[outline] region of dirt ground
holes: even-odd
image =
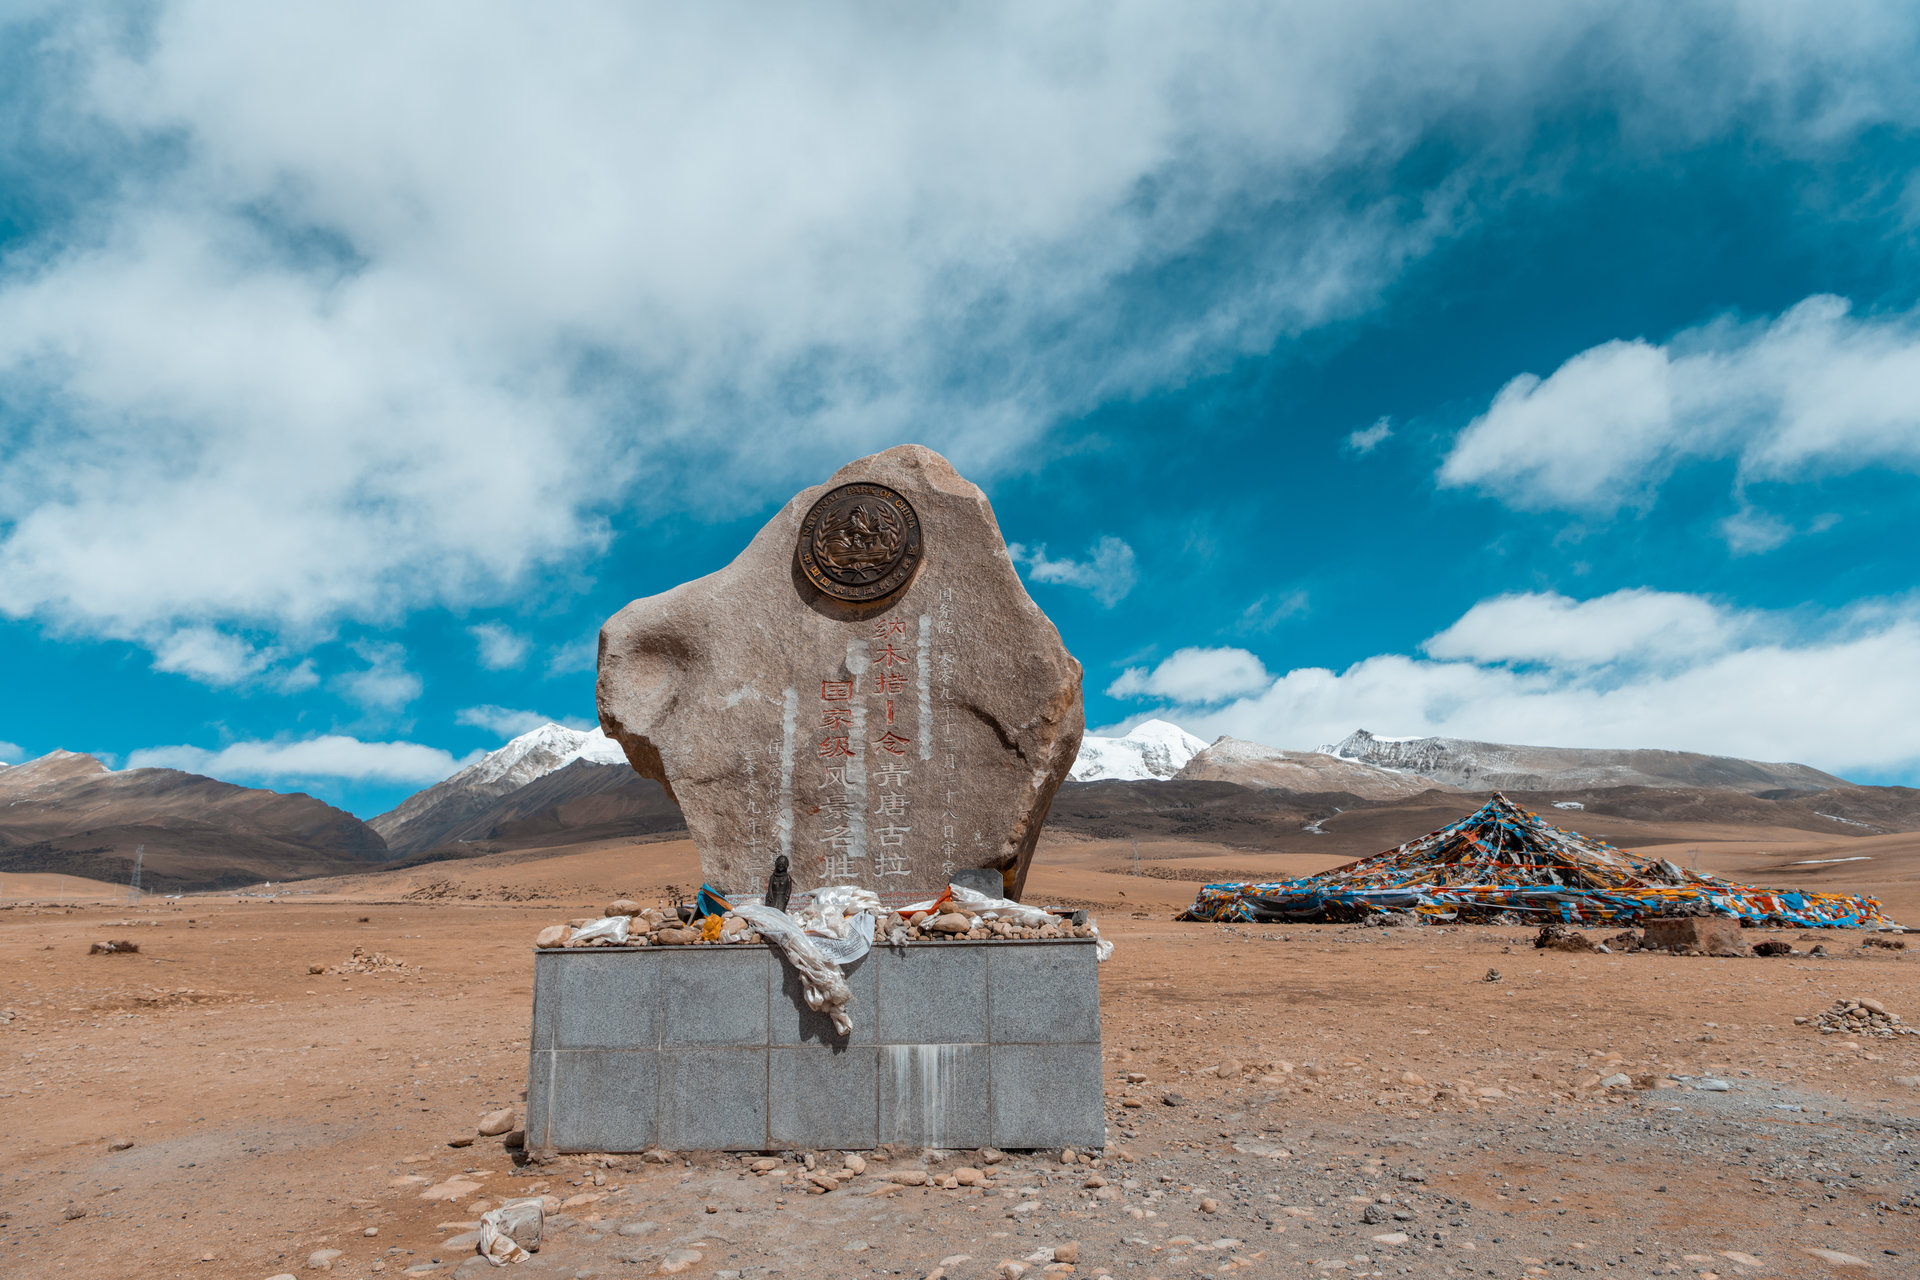
[[[1132,1280],[1276,1275],[1481,1275],[1920,1276],[1920,1036],[1854,1040],[1793,1023],[1845,997],[1869,996],[1920,1022],[1920,935],[1906,951],[1861,946],[1860,933],[1824,933],[1828,958],[1717,959],[1534,951],[1523,929],[1216,926],[1172,922],[1200,882],[1226,869],[1266,875],[1317,870],[1341,859],[1171,844],[1131,843],[1048,838],[1030,882],[1029,900],[1092,905],[1116,953],[1101,973],[1110,1145],[1092,1153],[882,1153],[838,1191],[804,1196],[732,1156],[582,1158],[532,1165],[496,1136],[453,1149],[486,1110],[523,1105],[533,936],[541,925],[698,881],[697,858],[684,840],[511,855],[295,886],[273,901],[224,895],[126,905],[123,892],[61,877],[0,879],[0,1116],[8,1146],[0,1274],[235,1278],[306,1275],[314,1251],[339,1250],[331,1275],[491,1274],[466,1241],[479,1213],[502,1199],[545,1192],[567,1198],[540,1253],[502,1275],[593,1277],[1001,1276],[1017,1267]],[[1879,890],[1895,918],[1920,924],[1920,840],[1910,836],[1825,843],[1702,831],[1690,855],[1708,869],[1795,885]],[[950,1171],[965,1164],[988,1173],[986,1188],[882,1190],[900,1170]],[[1576,1088],[1612,1072],[1656,1078],[1657,1088]],[[137,954],[89,955],[90,943],[136,941]],[[366,972],[310,973],[349,961],[358,946]]]

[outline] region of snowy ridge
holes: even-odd
[[[1642,786],[1656,788],[1714,788],[1757,794],[1775,790],[1819,791],[1849,785],[1845,780],[1802,764],[1765,762],[1671,750],[1545,747],[1474,741],[1448,737],[1381,737],[1362,729],[1321,751],[1340,759],[1414,775],[1468,790],[1541,790],[1582,787]]]
[[[624,751],[598,727],[586,732],[550,723],[519,736],[437,784],[411,796],[399,806],[368,821],[385,838],[454,798],[470,801],[501,797],[581,759],[599,765],[627,765]]]
[[[1124,736],[1113,738],[1088,735],[1083,738],[1078,755],[1069,775],[1070,780],[1081,782],[1109,780],[1138,781],[1170,779],[1207,746],[1205,741],[1166,721],[1151,719],[1140,724]]]

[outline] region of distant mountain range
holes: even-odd
[[[54,871],[125,884],[142,847],[142,885],[156,891],[232,887],[259,882],[366,870],[369,863],[383,863],[389,854],[380,836],[357,818],[310,796],[243,787],[176,770],[147,768],[113,772],[91,755],[59,750],[35,760],[0,769],[0,872]]]
[[[1372,799],[1395,799],[1433,787],[1472,792],[1498,790],[1539,791],[1624,786],[1733,790],[1755,795],[1824,790],[1852,785],[1845,780],[1801,764],[1760,762],[1686,752],[1522,746],[1442,737],[1388,738],[1360,730],[1315,752],[1292,751],[1222,736],[1211,746],[1169,722],[1150,719],[1120,738],[1087,736],[1069,778],[1080,782],[1165,780],[1222,781],[1253,788],[1280,788],[1304,792],[1342,791]]]
[[[1464,813],[1471,794],[1504,789],[1524,803],[1645,821],[1734,821],[1848,835],[1920,829],[1920,791],[1858,786],[1809,767],[1679,752],[1531,747],[1444,738],[1384,738],[1362,730],[1318,751],[1293,751],[1223,736],[1210,745],[1168,721],[1148,720],[1119,738],[1089,735],[1052,809],[1051,826],[1088,835],[1185,837],[1254,848],[1385,847],[1416,832],[1410,826]],[[280,794],[162,768],[112,772],[92,756],[63,751],[0,770],[0,872],[56,871],[125,884],[137,849],[144,845],[143,879],[150,890],[218,889],[505,851],[661,834],[684,829],[678,809],[660,784],[640,778],[605,734],[550,724],[533,730],[367,822],[304,794]]]

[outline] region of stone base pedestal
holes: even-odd
[[[778,953],[763,945],[537,951],[526,1143],[533,1152],[634,1152],[653,1147],[677,1150],[869,1149],[884,1144],[963,1149],[1097,1148],[1105,1144],[1098,984],[1093,940],[926,943],[876,948],[846,971],[853,994],[851,1035],[838,1037],[827,1018],[807,1008],[796,977]]]

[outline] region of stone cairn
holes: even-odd
[[[1824,1035],[1843,1034],[1889,1038],[1900,1035],[1920,1035],[1920,1030],[1904,1024],[1899,1015],[1890,1013],[1880,1001],[1869,998],[1839,999],[1827,1010],[1811,1018],[1795,1017],[1795,1023],[1802,1025],[1813,1024]]]

